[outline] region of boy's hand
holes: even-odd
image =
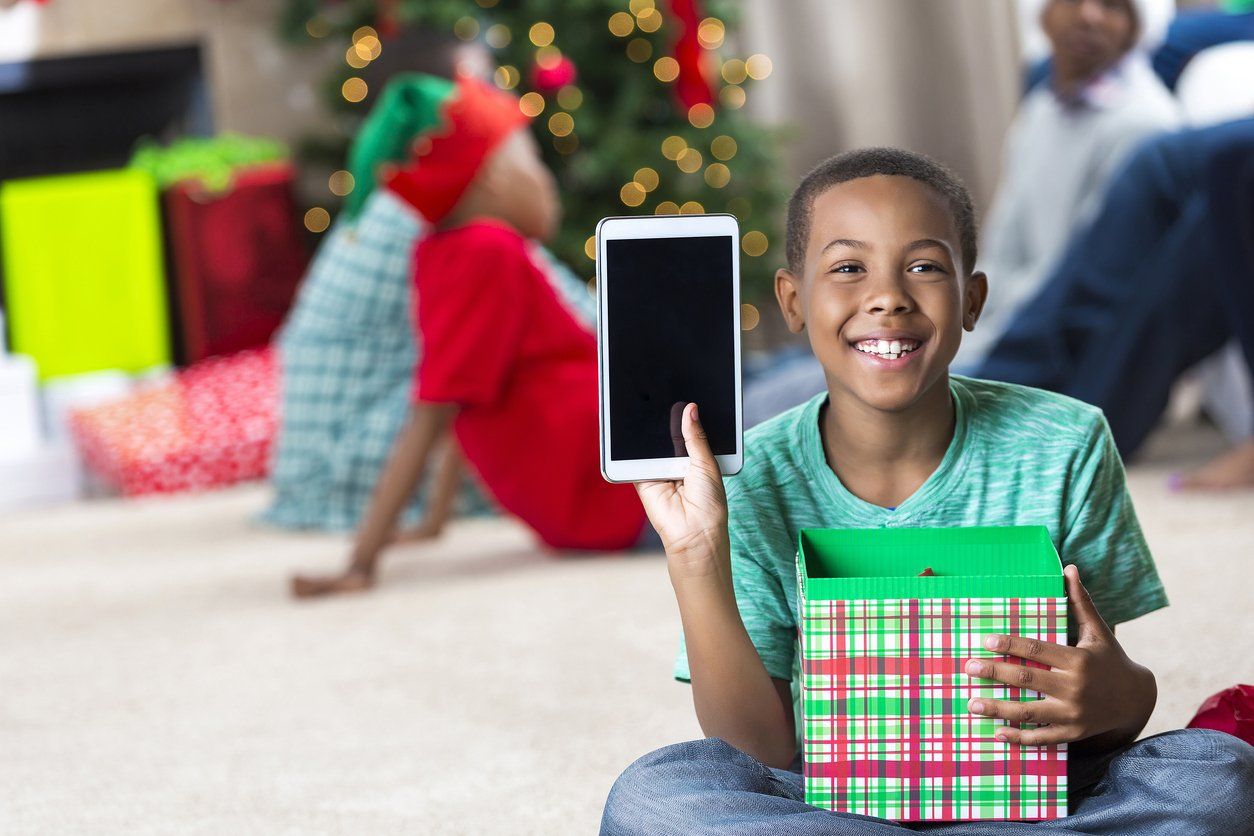
[[[1107,736],[1112,744],[1131,742],[1144,726],[1156,702],[1156,686],[1152,672],[1130,660],[1096,609],[1073,564],[1064,569],[1069,599],[1079,632],[1075,647],[1004,635],[988,635],[983,642],[987,649],[1048,665],[1048,670],[1006,662],[972,659],[966,666],[967,674],[1041,692],[1045,699],[1021,702],[977,698],[970,701],[969,710],[974,714],[1005,719],[1011,724],[995,732],[998,739],[1025,745],[1047,745]],[[1015,727],[1023,723],[1042,724],[1040,728],[1025,730]]]
[[[673,579],[680,580],[715,574],[729,581],[727,515],[727,504],[721,473],[699,420],[696,404],[686,404],[682,409],[677,446],[682,442],[689,457],[689,469],[683,481],[657,480],[636,483],[636,488],[649,519],[663,541]]]

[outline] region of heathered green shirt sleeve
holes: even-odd
[[[1125,470],[1105,418],[1099,414],[1092,424],[1085,449],[1070,480],[1066,508],[1066,523],[1059,550],[1063,564],[1074,563],[1081,570],[1080,577],[1099,611],[1110,626],[1131,620],[1167,605],[1167,598],[1144,537],[1126,486]]]

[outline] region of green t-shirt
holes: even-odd
[[[818,426],[826,392],[746,433],[744,470],[726,480],[734,589],[745,628],[771,677],[793,681],[794,701],[798,694],[797,578],[795,567],[798,531],[804,528],[945,527],[1045,525],[1064,564],[1075,563],[1099,611],[1111,626],[1166,606],[1167,600],[1127,492],[1123,467],[1101,410],[1067,397],[1022,386],[950,376],[956,415],[954,436],[940,465],[916,492],[894,509],[873,505],[849,493],[827,463]],[[674,676],[686,682],[691,676],[682,642]]]

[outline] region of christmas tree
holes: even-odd
[[[770,76],[771,62],[767,55],[725,56],[729,31],[734,31],[736,9],[730,3],[689,0],[288,0],[281,22],[282,34],[292,43],[338,39],[345,45],[345,59],[328,78],[328,105],[343,115],[343,134],[322,147],[341,155],[367,107],[366,67],[380,56],[389,31],[402,25],[451,32],[463,40],[480,40],[494,52],[496,85],[519,94],[519,107],[529,115],[547,162],[558,177],[564,208],[562,230],[551,245],[558,257],[590,278],[594,274],[592,233],[598,220],[606,215],[728,212],[739,218],[742,236],[742,286],[746,302],[768,296],[782,243],[776,231],[781,200],[774,132],[750,121],[741,110],[754,82]],[[352,186],[340,171],[330,177],[329,190],[341,196]],[[744,312],[746,329],[757,323],[757,311],[750,306]]]

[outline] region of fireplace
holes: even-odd
[[[202,71],[200,44],[193,43],[148,49],[45,58],[15,63],[0,63],[0,180],[119,167],[126,164],[138,139],[147,135],[164,141],[184,135],[209,135],[212,130],[210,108]]]

